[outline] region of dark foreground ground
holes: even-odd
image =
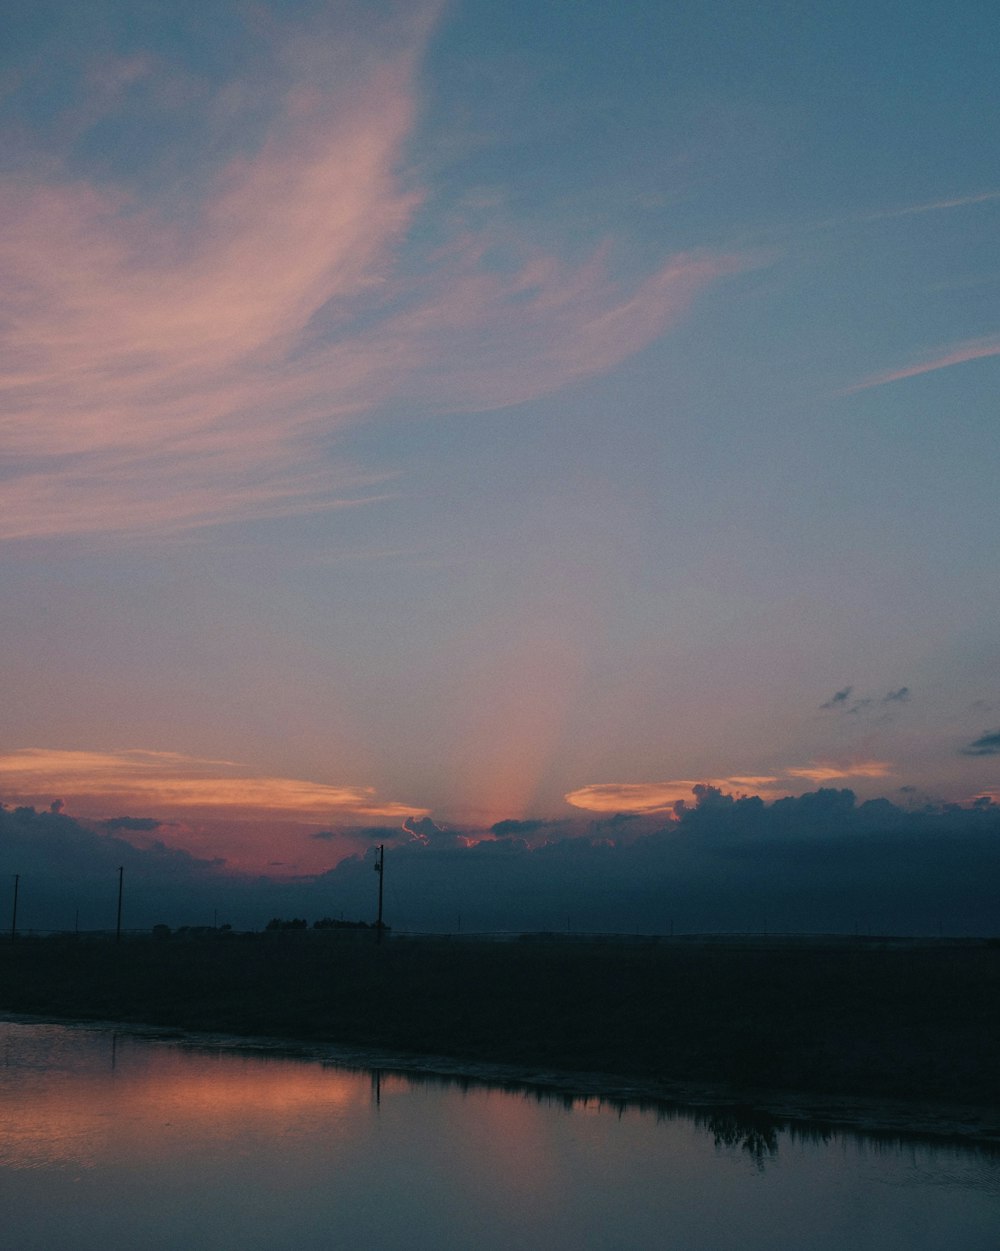
[[[845,940],[826,944],[570,941],[544,937],[500,943],[458,939],[389,939],[377,947],[372,933],[348,936],[303,932],[194,939],[20,938],[0,943],[0,1009],[20,1013],[171,1026],[185,1029],[320,1042],[445,1057],[472,1065],[510,1065],[569,1074],[600,1074],[650,1090],[712,1085],[733,1095],[774,1091],[962,1106],[1000,1124],[1000,944],[883,945]]]

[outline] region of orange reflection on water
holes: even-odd
[[[530,1098],[512,1098],[506,1091],[484,1090],[476,1092],[476,1116],[461,1116],[461,1127],[464,1132],[466,1149],[480,1162],[489,1161],[485,1175],[513,1197],[538,1202],[544,1195],[557,1193],[560,1178],[549,1139],[549,1117],[539,1116],[539,1105]]]
[[[361,1111],[371,1098],[365,1075],[284,1059],[270,1063],[260,1057],[198,1052],[107,1038],[103,1057],[91,1055],[87,1070],[59,1071],[28,1069],[5,1081],[5,1095],[0,1113],[0,1166],[27,1168],[59,1163],[91,1168],[111,1152],[140,1158],[159,1154],[164,1136],[181,1137],[207,1148],[295,1130],[299,1122],[322,1119],[334,1139],[349,1110]]]

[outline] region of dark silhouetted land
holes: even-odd
[[[737,1095],[774,1091],[963,1105],[1000,1122],[1000,943],[740,942],[568,940],[541,936],[505,942],[394,937],[377,946],[370,932],[346,935],[316,932],[205,936],[195,939],[20,938],[0,945],[0,1009],[21,1013],[172,1026],[185,1029],[311,1041],[448,1057],[474,1065],[502,1064],[566,1074],[596,1074],[666,1093],[709,1083]]]

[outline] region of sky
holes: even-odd
[[[39,0],[4,13],[0,46],[0,613],[5,663],[0,738],[0,801],[156,857],[303,885],[371,856],[374,840],[460,853],[514,837],[540,861],[555,845],[625,845],[681,826],[707,795],[780,799],[845,791],[920,819],[1000,802],[1000,579],[997,574],[1000,181],[996,5],[980,0],[824,4],[736,0],[266,3]],[[8,857],[0,872],[59,870],[41,844]]]

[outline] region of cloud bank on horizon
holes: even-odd
[[[705,785],[673,821],[648,824],[597,822],[588,834],[572,833],[562,823],[509,823],[491,839],[467,839],[424,818],[395,828],[369,828],[366,845],[327,872],[289,878],[232,873],[224,864],[170,848],[158,838],[139,848],[120,836],[138,822],[111,822],[98,832],[58,812],[0,808],[0,842],[20,867],[23,885],[20,923],[27,930],[112,929],[119,866],[126,874],[126,929],[226,924],[259,931],[272,916],[373,921],[372,857],[375,842],[388,843],[389,923],[395,930],[462,932],[537,930],[645,933],[728,932],[809,932],[991,935],[1000,925],[994,882],[1000,863],[1000,806],[985,798],[971,808],[948,806],[905,808],[882,800],[859,803],[851,790],[828,788],[766,804],[758,797],[735,798]]]
[[[9,14],[0,62],[0,606],[8,663],[0,754],[0,798],[178,853],[276,876],[313,875],[363,852],[379,830],[444,851],[450,839],[589,837],[595,823],[684,825],[697,787],[783,803],[809,786],[850,786],[862,801],[974,805],[1000,793],[1000,580],[996,576],[997,213],[997,14],[962,0],[942,25],[929,5],[834,13],[703,3],[547,6],[479,0],[174,4],[47,0]]]

